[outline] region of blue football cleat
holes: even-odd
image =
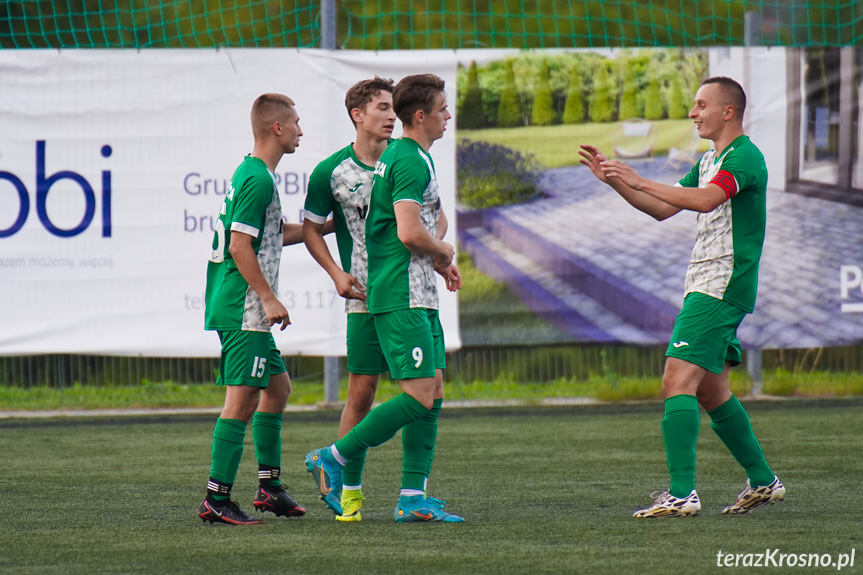
[[[440,500],[430,501],[421,495],[414,496],[401,496],[397,505],[394,511],[394,518],[396,522],[406,523],[411,522],[465,522],[464,518],[444,511],[440,504]]]
[[[313,476],[320,495],[319,498],[338,516],[344,515],[340,501],[342,488],[342,466],[337,463],[327,447],[309,452],[305,458],[305,464],[307,469]]]

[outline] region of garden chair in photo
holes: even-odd
[[[656,138],[656,133],[653,123],[647,120],[636,118],[623,121],[617,124],[610,136],[615,155],[619,158],[627,160],[645,158],[651,158]]]
[[[700,139],[696,128],[693,126],[687,129],[675,142],[669,149],[668,157],[665,165],[674,167],[674,169],[680,169],[682,165],[689,167],[695,163],[698,159],[697,149]]]

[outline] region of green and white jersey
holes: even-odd
[[[373,178],[374,168],[365,165],[356,158],[351,144],[319,163],[311,175],[304,207],[304,218],[323,225],[330,213],[333,213],[336,237],[342,268],[355,277],[361,285],[366,286],[368,282],[368,260],[365,237],[365,222]],[[364,300],[346,299],[345,308],[348,313],[368,313],[368,308]]]
[[[373,314],[412,308],[438,309],[438,297],[433,257],[413,254],[398,238],[394,207],[397,202],[407,201],[419,204],[422,223],[432,236],[436,237],[441,206],[433,161],[415,140],[402,138],[392,142],[383,153],[376,166],[366,225],[366,242],[369,266],[367,297],[369,309]]]
[[[240,330],[269,332],[270,328],[260,296],[251,288],[239,271],[228,249],[233,231],[253,236],[252,245],[262,273],[274,292],[278,293],[278,279],[283,240],[280,199],[275,181],[275,176],[261,159],[247,155],[231,178],[216,226],[208,267],[205,297],[205,330]]]
[[[765,235],[767,170],[763,155],[746,135],[737,137],[720,155],[716,150],[709,151],[678,184],[683,187],[702,188],[711,183],[719,185],[725,192],[728,200],[709,213],[699,213],[697,219],[697,238],[691,256],[685,282],[685,293],[698,292],[729,302],[750,313],[754,310],[758,280],[759,265]]]

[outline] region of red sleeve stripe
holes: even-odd
[[[726,195],[726,199],[731,199],[739,190],[737,181],[731,173],[725,170],[720,170],[709,183],[715,184],[722,188]]]

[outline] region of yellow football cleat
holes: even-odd
[[[355,490],[343,490],[341,497],[341,505],[343,510],[342,514],[335,517],[337,521],[348,522],[358,522],[362,520],[361,509],[364,498],[360,489]]]

